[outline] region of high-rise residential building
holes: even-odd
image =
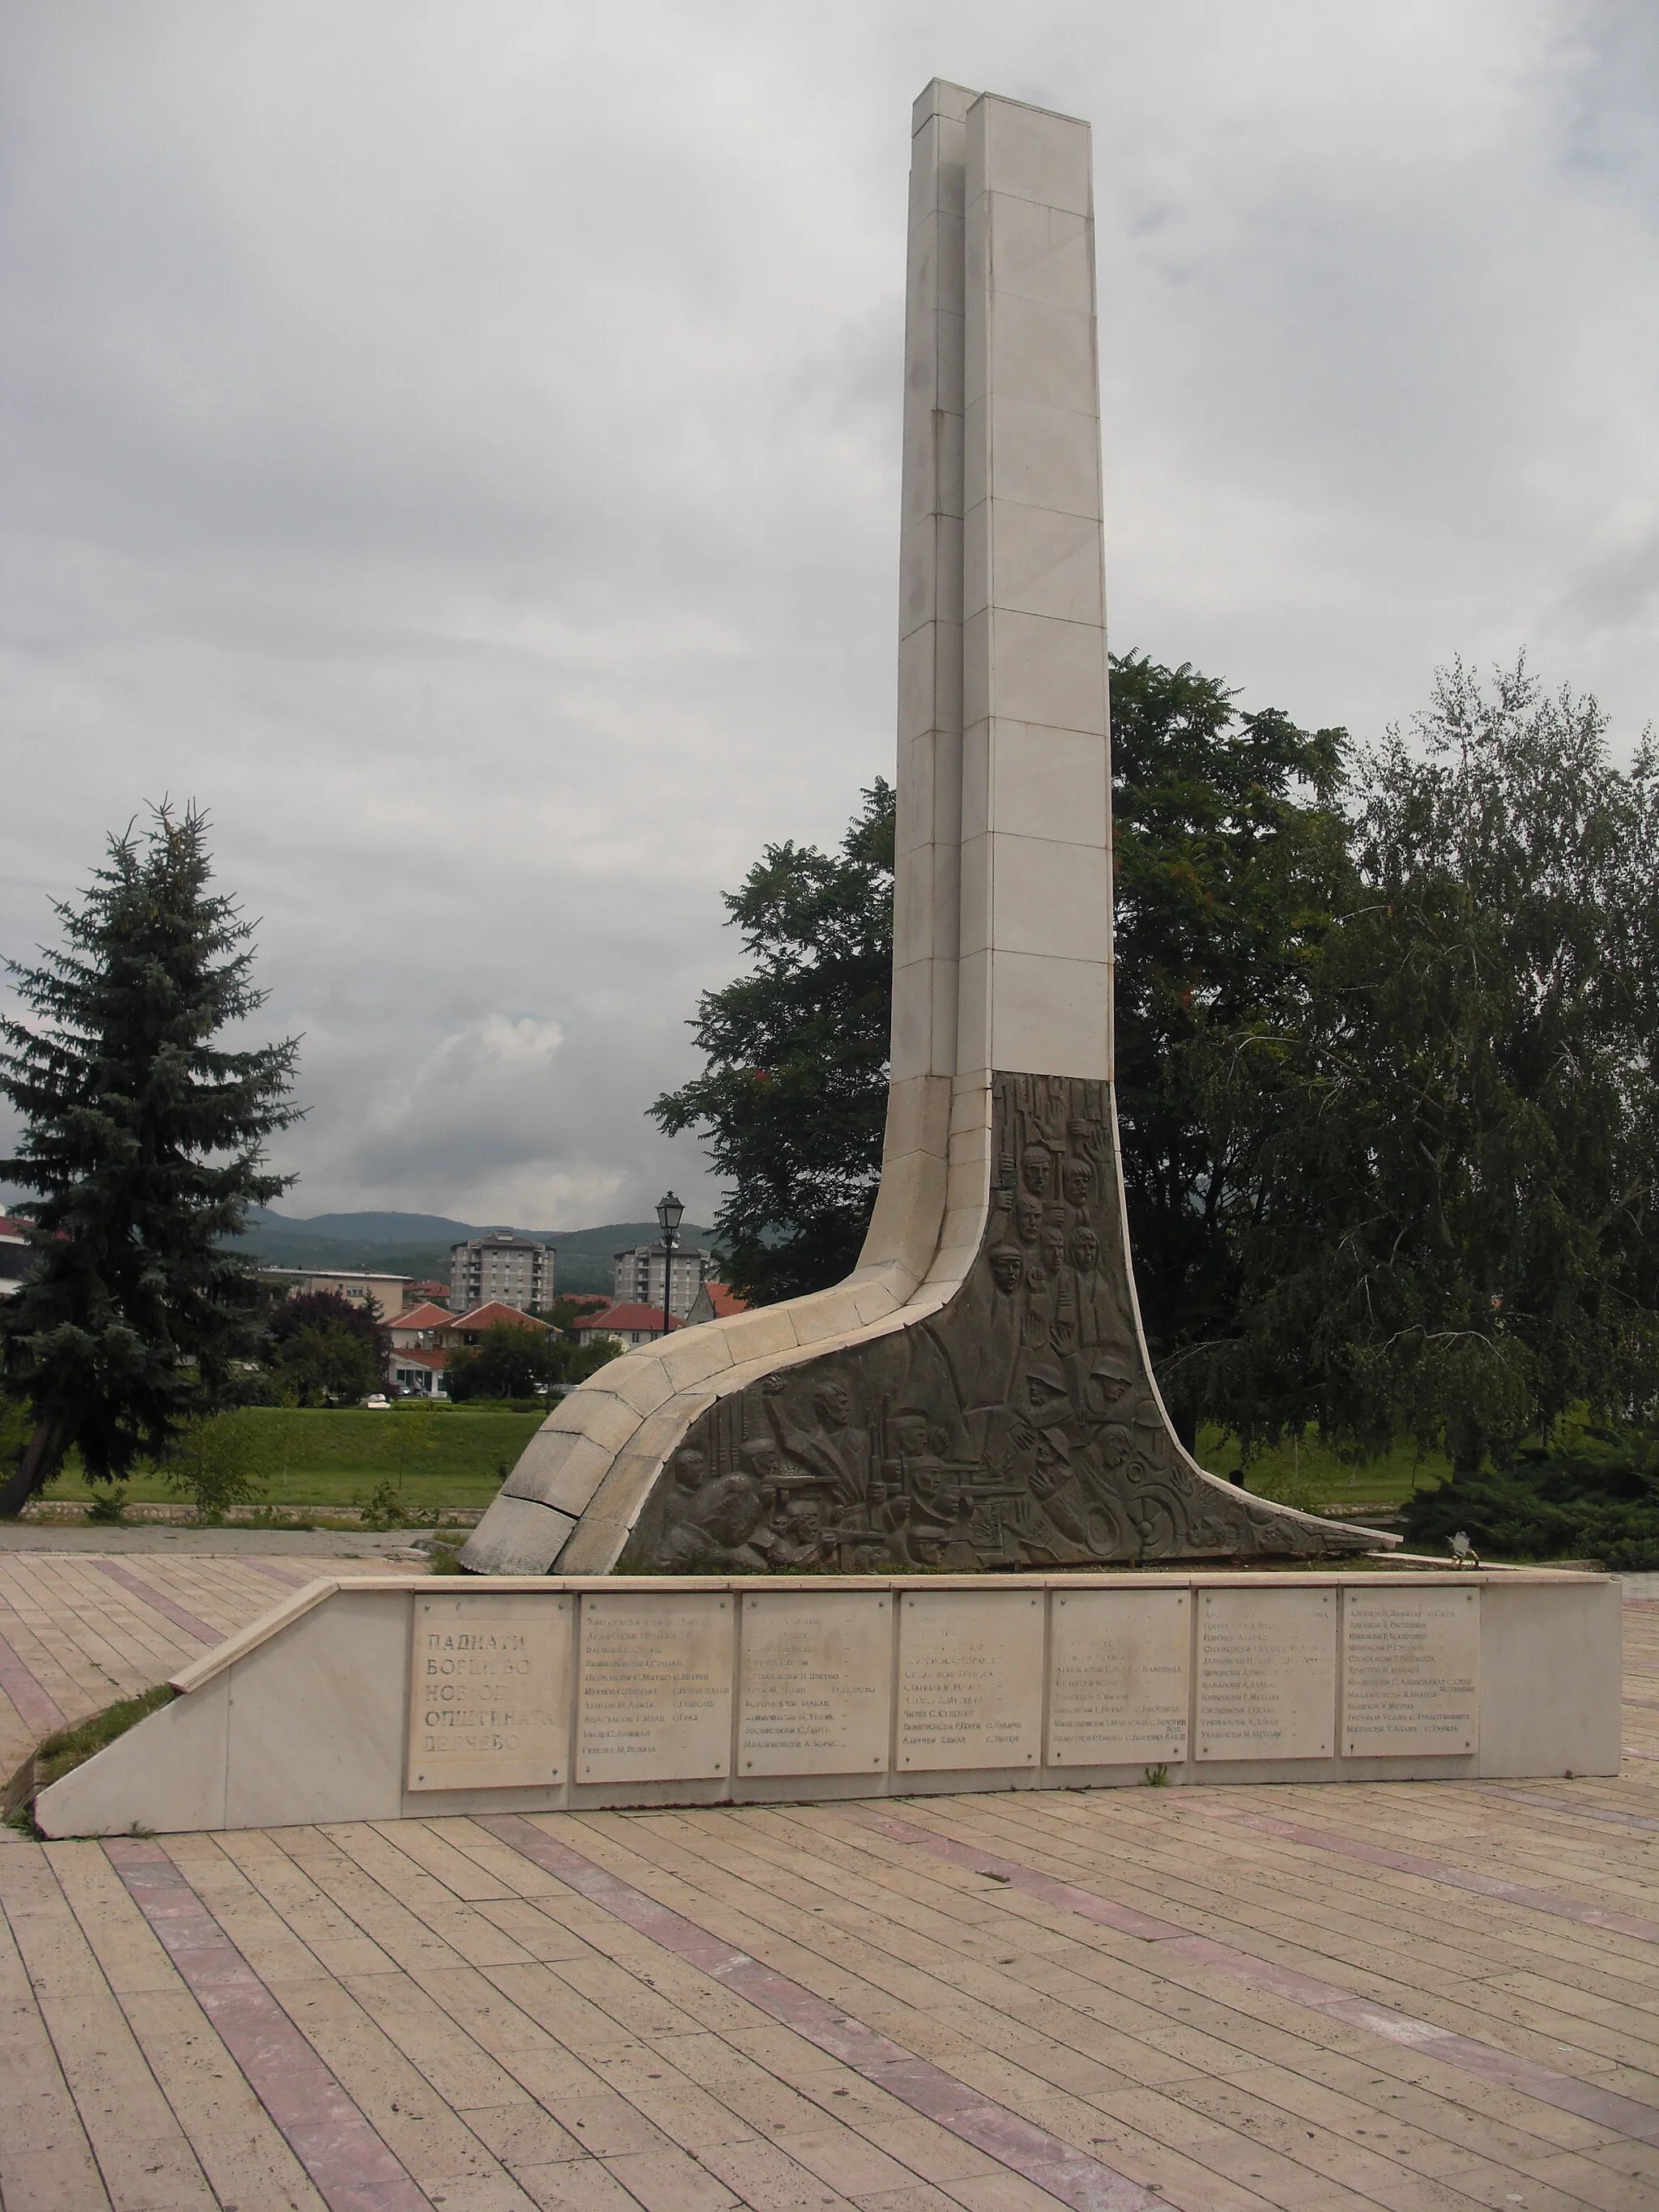
[[[449,1304],[452,1313],[459,1314],[491,1302],[499,1302],[526,1312],[550,1305],[555,1298],[555,1247],[502,1230],[452,1246]]]
[[[665,1244],[659,1240],[614,1254],[614,1300],[617,1304],[641,1304],[661,1310],[664,1302]],[[677,1245],[673,1253],[669,1310],[683,1320],[688,1314],[713,1264],[712,1255],[700,1247]]]

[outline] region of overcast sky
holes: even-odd
[[[1226,676],[1245,700],[1372,736],[1423,702],[1437,662],[1531,655],[1540,673],[1598,692],[1625,746],[1659,704],[1659,9],[1648,0],[1127,0],[636,5],[625,0],[4,0],[0,88],[5,334],[1,950],[27,955],[118,823],[163,793],[210,809],[221,878],[256,917],[270,1030],[301,1032],[305,1121],[278,1148],[302,1178],[285,1211],[394,1206],[544,1226],[641,1216],[671,1177],[702,1220],[715,1200],[695,1140],[656,1138],[642,1109],[695,1067],[685,1019],[738,963],[719,900],[771,838],[832,842],[892,751],[904,205],[910,100],[936,74],[1087,117],[1095,125],[1112,642]]]

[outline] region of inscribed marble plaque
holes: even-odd
[[[842,1591],[811,1595],[759,1594],[744,1597],[738,1771],[756,1775],[840,1774],[884,1770],[888,1759],[892,1656],[892,1600],[888,1593]]]
[[[969,1770],[1036,1765],[1040,1747],[1043,1646],[1043,1601],[1040,1595],[1006,1591],[905,1592],[902,1599],[897,1726],[898,1767],[909,1771]]]
[[[1336,1668],[1336,1605],[1334,1591],[1273,1587],[1207,1589],[1199,1592],[1196,1759],[1200,1760],[1279,1759],[1329,1757],[1333,1750]]]
[[[729,1595],[651,1593],[586,1595],[582,1600],[575,1780],[580,1783],[684,1779],[725,1775],[729,1770],[735,1601]]]
[[[1186,1756],[1188,1715],[1189,1595],[1186,1589],[1058,1591],[1053,1600],[1047,1759],[1056,1765],[1164,1763]]]
[[[406,1778],[410,1791],[531,1785],[563,1780],[568,1741],[571,1601],[563,1596],[476,1595],[414,1599]]]
[[[1476,1589],[1405,1587],[1345,1591],[1343,1632],[1343,1750],[1349,1756],[1459,1756],[1474,1752],[1478,1739],[1480,1602]]]

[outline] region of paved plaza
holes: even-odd
[[[1618,1781],[1019,1794],[824,1806],[431,1820],[38,1845],[8,1830],[0,1848],[0,2202],[7,2212],[205,2208],[693,2212],[857,2206],[876,2212],[1152,2207],[1651,2208],[1659,2193],[1659,1603],[1626,1605],[1626,1763]],[[157,1680],[332,1559],[231,1554],[127,1558],[40,1552],[0,1557],[0,1607],[10,1736]]]

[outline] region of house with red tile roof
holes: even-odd
[[[686,1326],[693,1326],[742,1314],[749,1310],[748,1302],[739,1297],[726,1285],[712,1278],[705,1278],[686,1317]]]
[[[449,1354],[441,1347],[410,1346],[400,1349],[394,1347],[387,1360],[387,1379],[390,1388],[399,1395],[444,1399],[447,1395],[445,1376]]]
[[[477,1346],[489,1328],[500,1326],[551,1332],[551,1325],[501,1301],[490,1301],[459,1316],[443,1315],[443,1335],[436,1340],[449,1346]]]
[[[406,1309],[387,1325],[394,1350],[434,1348],[444,1341],[441,1332],[451,1327],[453,1319],[446,1308],[428,1301]]]
[[[662,1309],[639,1303],[626,1303],[614,1305],[577,1322],[573,1333],[584,1346],[605,1337],[629,1347],[657,1340],[664,1334]],[[686,1325],[677,1316],[670,1316],[670,1328],[676,1330]]]

